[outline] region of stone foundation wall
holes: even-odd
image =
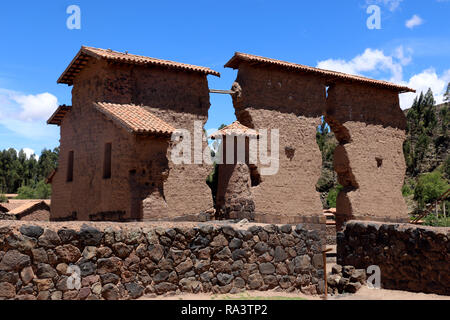
[[[136,299],[145,294],[158,295],[169,293],[191,292],[232,293],[248,290],[265,290],[278,288],[289,291],[300,290],[305,293],[315,294],[323,291],[322,250],[325,229],[311,230],[304,226],[248,224],[246,230],[239,225],[183,223],[127,223],[91,222],[86,224],[79,222],[42,222],[0,221],[0,299],[38,299],[42,300],[103,299]],[[78,278],[79,286],[74,289],[70,287],[70,283],[77,283]],[[76,267],[80,268],[80,277],[77,276]]]
[[[343,232],[339,232],[337,238],[337,262],[341,265],[351,265],[357,268],[365,269],[371,265],[378,265],[381,270],[381,287],[391,289],[450,295],[450,277],[449,270],[450,262],[449,258],[450,246],[450,228],[427,227],[408,224],[399,224],[355,221],[351,221],[346,224]]]

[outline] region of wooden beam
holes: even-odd
[[[226,90],[214,89],[210,89],[209,91],[210,93],[225,94],[234,94],[235,92],[236,91],[230,90]]]

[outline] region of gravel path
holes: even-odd
[[[237,299],[239,300],[246,299],[250,300],[253,298],[259,300],[263,299],[272,300],[283,300],[279,297],[283,297],[289,300],[299,298],[309,300],[322,300],[322,296],[311,296],[300,293],[291,293],[272,291],[266,291],[262,292],[258,291],[247,291],[244,293],[233,295],[229,294],[221,295],[215,295],[203,293],[201,294],[186,294],[158,297],[143,296],[140,300],[225,300]],[[364,285],[356,294],[344,294],[336,296],[330,296],[327,300],[450,300],[450,296],[445,296],[433,294],[417,293],[404,291],[380,289],[370,289]]]

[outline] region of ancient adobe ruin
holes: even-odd
[[[325,223],[319,195],[315,188],[321,169],[321,154],[315,139],[316,130],[323,115],[340,142],[335,151],[335,167],[339,181],[344,187],[337,200],[337,223],[339,229],[343,222],[352,219],[400,222],[407,220],[406,206],[401,194],[405,166],[402,149],[406,119],[399,106],[398,94],[415,90],[390,83],[237,52],[225,66],[238,70],[237,78],[230,91],[238,122],[227,128],[232,131],[238,127],[244,130],[279,129],[279,171],[274,175],[261,175],[262,164],[239,163],[220,165],[216,208],[225,210],[225,218],[248,218],[267,223]],[[212,197],[205,180],[212,167],[206,164],[176,165],[170,161],[170,152],[175,145],[169,138],[175,129],[187,129],[193,133],[195,119],[205,125],[210,105],[207,75],[220,75],[208,68],[89,47],[83,47],[57,82],[73,85],[72,107],[61,106],[50,119],[48,123],[61,125],[61,150],[59,168],[52,178],[52,220],[159,220],[190,219],[213,208]]]
[[[170,159],[171,144],[170,137],[175,128],[182,128],[193,131],[194,121],[206,122],[210,105],[207,75],[220,75],[208,68],[83,46],[79,52],[61,76],[57,82],[72,86],[72,107],[61,106],[47,122],[61,127],[59,168],[52,178],[52,220],[113,220],[117,221],[171,219],[193,215],[209,210],[213,205],[209,189],[205,182],[205,178],[211,170],[210,166],[201,164],[175,166]]]
[[[274,223],[320,222],[322,207],[315,185],[320,176],[321,164],[321,155],[314,136],[323,116],[335,134],[340,144],[335,151],[335,169],[338,174],[338,182],[345,187],[338,197],[336,217],[338,230],[349,219],[384,221],[404,221],[408,219],[405,203],[401,193],[405,170],[402,146],[405,135],[406,118],[400,108],[398,94],[405,92],[415,92],[411,89],[384,81],[375,80],[237,52],[225,66],[239,71],[233,87],[233,100],[237,121],[250,128],[280,129],[280,170],[275,176],[263,176],[260,185],[252,187],[256,221]]]

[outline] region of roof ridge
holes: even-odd
[[[235,52],[234,56],[224,65],[224,67],[236,69],[239,66],[236,60],[241,59],[247,61],[253,61],[261,63],[265,63],[274,64],[279,66],[288,68],[291,67],[308,72],[312,72],[319,73],[325,76],[337,77],[343,80],[353,80],[376,85],[381,85],[386,87],[400,89],[400,93],[405,92],[416,92],[415,90],[405,86],[397,84],[384,80],[380,80],[374,79],[359,75],[355,75],[342,72],[313,67],[302,64],[292,62],[251,54],[239,52]]]
[[[123,63],[141,65],[153,64],[158,66],[176,69],[180,70],[181,69],[187,72],[192,72],[201,73],[207,75],[214,75],[220,77],[220,73],[210,68],[186,63],[140,55],[133,54],[126,52],[115,51],[111,49],[105,49],[82,45],[79,51],[59,78],[57,82],[72,85],[74,77],[81,71],[85,64],[86,57],[93,57],[110,60],[117,60]]]
[[[176,129],[172,125],[161,119],[148,109],[151,108],[145,105],[127,104],[120,104],[108,102],[94,102],[94,107],[99,111],[112,120],[117,122],[126,130],[131,133],[142,134],[154,134],[171,135]],[[127,109],[134,109],[132,110],[125,110]]]
[[[30,200],[21,205],[13,209],[8,212],[10,214],[17,214],[29,209],[35,206],[36,205],[43,203],[45,203],[45,201],[44,200],[32,199],[28,199]]]
[[[232,123],[215,132],[209,136],[212,140],[219,136],[237,134],[245,135],[250,136],[257,136],[259,135],[257,130],[248,127],[242,124],[237,120]]]

